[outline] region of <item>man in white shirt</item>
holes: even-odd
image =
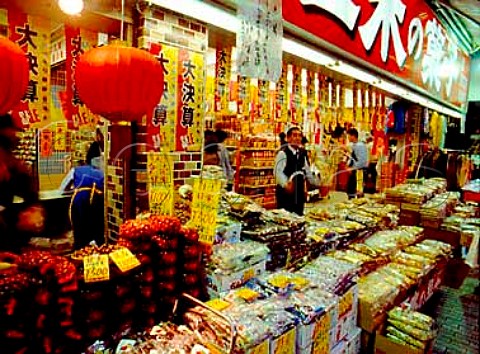
[[[348,138],[351,145],[351,150],[352,152],[350,160],[348,163],[350,173],[347,186],[347,192],[349,199],[357,197],[357,171],[364,171],[368,166],[368,154],[366,145],[358,139],[358,132],[354,127],[348,131]]]
[[[318,180],[312,175],[305,150],[301,148],[302,136],[301,130],[297,127],[293,127],[288,130],[286,137],[287,141],[287,145],[281,148],[276,157],[274,171],[276,183],[276,194],[277,208],[286,210],[302,216],[304,212],[305,196],[305,179],[315,186],[319,184]]]

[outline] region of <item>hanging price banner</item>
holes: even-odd
[[[84,279],[85,283],[105,281],[110,279],[109,268],[109,259],[108,255],[93,255],[85,257],[83,260],[84,272]]]
[[[109,256],[112,260],[117,266],[121,272],[126,272],[137,267],[141,264],[135,255],[133,255],[129,249],[123,247],[109,254]]]

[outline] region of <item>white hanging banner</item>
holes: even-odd
[[[280,77],[282,70],[282,39],[283,35],[282,14],[282,0],[254,0],[252,1],[237,1],[237,16],[241,24],[240,29],[236,36],[237,58],[238,71],[240,75],[252,78],[256,78],[267,81],[277,82]]]

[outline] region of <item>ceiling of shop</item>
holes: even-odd
[[[457,40],[460,46],[469,53],[472,54],[480,50],[480,0],[428,0],[430,4],[435,11],[440,21]]]

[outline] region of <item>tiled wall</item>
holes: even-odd
[[[108,166],[108,172],[106,177],[107,195],[107,215],[108,235],[110,239],[116,239],[118,233],[119,227],[123,222],[126,214],[124,208],[125,183],[124,166],[123,160],[117,159],[114,166],[110,162]]]

